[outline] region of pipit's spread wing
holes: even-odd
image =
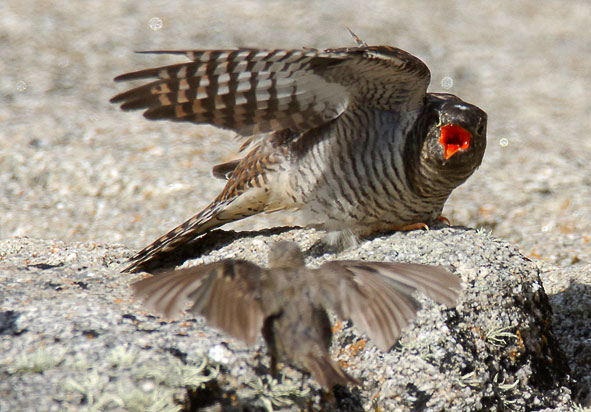
[[[261,279],[265,271],[253,263],[237,260],[223,260],[219,262],[179,270],[143,279],[131,285],[137,296],[144,299],[148,307],[169,317],[189,307],[192,312],[205,316],[208,322],[229,334],[244,341],[249,345],[253,345],[262,328],[264,317],[260,302],[259,291]]]
[[[416,291],[424,293],[432,299],[449,307],[455,305],[460,289],[460,279],[441,267],[434,266],[399,263],[351,261],[334,261],[323,264],[319,269],[316,277],[317,287],[309,289],[315,294],[314,301],[323,303],[326,308],[333,311],[342,319],[351,319],[358,328],[367,334],[377,347],[387,352],[395,343],[404,327],[415,318],[420,305],[413,295]]]

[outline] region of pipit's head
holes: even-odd
[[[268,258],[269,267],[274,268],[294,268],[303,267],[305,264],[305,257],[296,243],[288,241],[280,241],[271,245]]]

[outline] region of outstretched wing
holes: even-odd
[[[149,83],[119,94],[111,99],[111,103],[120,103],[123,110],[144,110],[144,116],[150,119],[164,119],[208,124],[232,130],[244,136],[290,129],[301,132],[321,125],[340,116],[346,109],[354,107],[369,107],[402,112],[421,108],[430,78],[429,70],[421,60],[402,50],[387,46],[358,47],[322,50],[307,49],[293,50],[262,50],[258,49],[157,51],[141,53],[178,54],[186,55],[190,62],[142,70],[117,76],[116,81],[156,79]]]
[[[170,316],[188,308],[193,312],[205,316],[209,323],[221,329],[227,333],[244,341],[250,345],[254,344],[262,328],[264,317],[260,304],[260,282],[263,271],[259,266],[246,261],[223,260],[218,262],[170,272],[146,278],[132,284],[135,294],[144,300],[147,307],[165,315]]]
[[[432,299],[449,307],[455,305],[460,289],[460,279],[441,267],[416,264],[354,261],[334,261],[323,264],[319,269],[316,277],[318,284],[323,285],[322,292],[316,292],[315,300],[344,319],[351,319],[358,328],[367,334],[377,347],[384,351],[390,350],[407,324],[415,318],[420,305],[412,295],[417,291],[424,293]]]

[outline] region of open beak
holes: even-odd
[[[441,127],[441,136],[439,141],[444,150],[444,156],[446,160],[450,158],[460,150],[465,150],[469,148],[471,140],[471,133],[459,125],[449,124],[451,125],[445,125]]]

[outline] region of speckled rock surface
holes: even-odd
[[[552,331],[552,312],[535,264],[506,243],[472,230],[446,228],[427,232],[399,233],[367,241],[357,248],[339,253],[322,253],[321,234],[311,229],[242,237],[186,265],[198,264],[228,257],[247,258],[263,265],[269,242],[286,239],[297,241],[308,252],[308,264],[316,265],[330,259],[356,259],[386,261],[407,261],[450,266],[462,278],[464,290],[456,309],[444,310],[423,298],[424,308],[390,353],[381,352],[349,326],[338,328],[333,353],[363,384],[363,388],[337,392],[337,404],[323,400],[318,385],[306,378],[301,388],[302,374],[288,367],[283,367],[283,381],[264,386],[268,379],[268,359],[261,341],[255,351],[205,325],[203,319],[188,315],[172,321],[148,315],[130,296],[128,282],[143,276],[118,274],[119,264],[130,252],[123,247],[86,243],[70,245],[64,243],[20,239],[3,242],[0,247],[3,252],[0,292],[4,298],[0,357],[2,404],[8,411],[16,407],[31,408],[43,401],[50,411],[85,407],[109,410],[119,408],[140,410],[150,404],[156,392],[173,407],[173,396],[183,400],[183,386],[198,387],[199,379],[210,382],[194,394],[193,406],[203,406],[205,393],[236,407],[265,407],[264,400],[294,411],[306,404],[314,410],[356,410],[360,409],[457,411],[474,410],[496,410],[508,407],[519,412],[550,407],[567,411],[571,396],[568,365]],[[46,381],[41,391],[38,385],[40,379]]]
[[[162,56],[133,55],[132,50],[168,48],[261,47],[337,47],[353,44],[344,27],[349,27],[370,44],[389,44],[409,51],[424,60],[432,71],[431,91],[449,91],[485,109],[489,113],[488,148],[481,168],[451,196],[443,213],[455,224],[491,230],[494,237],[509,242],[530,259],[522,270],[536,266],[553,310],[553,329],[578,385],[571,387],[578,403],[591,406],[591,162],[591,96],[587,91],[591,80],[591,5],[587,0],[501,1],[487,3],[451,0],[435,4],[429,1],[309,2],[248,0],[244,2],[130,1],[7,0],[0,2],[0,212],[1,261],[0,340],[3,348],[18,343],[26,366],[34,355],[61,366],[7,381],[4,374],[15,370],[14,358],[3,357],[0,401],[23,410],[36,410],[64,397],[74,409],[83,409],[106,393],[136,394],[127,369],[108,364],[110,357],[129,359],[170,359],[167,376],[184,376],[175,356],[159,352],[121,353],[121,344],[100,345],[79,331],[107,331],[120,323],[135,333],[139,306],[125,319],[116,299],[127,300],[125,286],[131,279],[100,262],[118,261],[132,250],[137,250],[198,211],[216,195],[224,182],[209,177],[212,165],[232,158],[239,144],[230,134],[208,127],[147,121],[137,113],[122,113],[107,100],[122,89],[111,78],[125,71],[176,61]],[[291,214],[278,214],[247,219],[233,228],[250,230],[294,223]],[[151,329],[162,328],[163,338],[177,345],[197,338],[185,339],[153,319]],[[154,396],[154,410],[170,400],[145,381],[139,389]],[[440,253],[439,239],[407,255],[411,261],[428,253]],[[494,242],[477,253],[494,268]],[[78,333],[73,342],[54,342],[52,333]],[[61,369],[69,370],[78,389],[63,390],[66,380]],[[26,262],[63,265],[58,268],[25,268]],[[253,360],[245,348],[233,343],[233,350],[240,348],[245,365]],[[198,362],[200,355],[182,348],[190,362]],[[491,390],[490,380],[478,380],[478,388]],[[188,320],[184,330],[191,330],[196,322]],[[108,381],[109,374],[121,374],[121,378]],[[400,386],[393,385],[390,393],[400,393]],[[19,334],[21,323],[30,331]],[[83,396],[80,387],[93,388]],[[547,399],[559,399],[546,390]],[[147,410],[144,403],[135,410]]]

